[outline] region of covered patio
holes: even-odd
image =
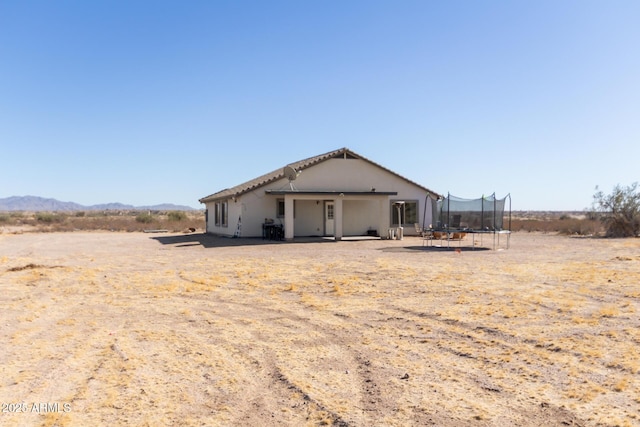
[[[293,189],[289,190],[265,190],[266,195],[279,196],[284,199],[284,234],[285,240],[292,240],[296,235],[296,221],[299,228],[304,228],[304,232],[308,235],[308,230],[316,230],[321,236],[332,236],[338,241],[343,239],[347,235],[365,235],[369,232],[374,231],[380,236],[386,235],[390,222],[389,202],[391,196],[396,196],[398,192],[388,191],[300,191]],[[305,213],[297,218],[294,207],[296,201],[301,202],[301,210]],[[310,210],[322,210],[322,218]],[[303,209],[309,204],[311,208]],[[316,208],[312,208],[315,201]]]

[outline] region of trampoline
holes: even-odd
[[[494,194],[475,199],[465,199],[447,194],[447,197],[435,200],[431,197],[432,217],[436,224],[425,224],[426,214],[423,218],[423,230],[429,231],[427,239],[432,245],[434,240],[447,240],[447,246],[453,240],[458,240],[460,244],[467,234],[472,235],[472,244],[475,249],[477,234],[480,239],[480,246],[483,242],[483,236],[487,234],[493,236],[493,249],[500,245],[500,235],[506,235],[506,249],[510,247],[511,221],[511,198],[510,193],[499,200]],[[507,208],[507,221],[505,225],[505,212]]]

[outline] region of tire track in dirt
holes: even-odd
[[[394,412],[400,395],[413,387],[422,387],[422,384],[413,384],[405,381],[397,390],[390,389],[390,380],[404,380],[403,373],[386,365],[389,361],[374,351],[362,351],[366,346],[359,346],[360,351],[351,351],[351,355],[356,359],[355,370],[358,374],[358,379],[361,396],[360,404],[356,405],[362,414],[348,415],[354,411],[344,413],[337,411],[332,411],[338,421],[356,425],[369,425]],[[273,313],[277,316],[270,318],[271,324],[284,319],[288,321],[293,320],[297,328],[304,328],[316,331],[321,331],[329,338],[329,342],[339,342],[346,346],[345,341],[351,342],[352,335],[333,332],[327,334],[327,325],[317,323],[308,318],[303,318],[294,313],[281,310],[273,310],[260,308],[256,310],[265,313]],[[418,425],[429,425],[430,421],[441,423],[445,420],[449,423],[464,425],[464,421],[452,413],[444,412],[437,413],[439,409],[432,407],[427,410],[417,404],[409,408],[405,419],[410,420]],[[287,382],[295,384],[299,392],[307,396],[313,396],[313,392],[303,386],[298,386],[300,381],[286,376]],[[497,388],[485,379],[476,379],[485,391],[495,392]],[[331,407],[328,403],[316,398],[312,399],[321,408],[325,409]],[[237,306],[249,307],[252,311],[257,309],[254,304],[233,303]],[[369,327],[356,320],[351,323],[356,327]],[[260,336],[258,340],[266,343],[273,340],[267,337]],[[386,346],[393,348],[396,344],[390,340]],[[340,313],[334,313],[342,319],[346,317]],[[283,375],[282,371],[278,371],[277,376]],[[370,325],[373,330],[375,325]],[[251,315],[256,316],[255,311]]]
[[[41,378],[38,390],[73,399],[74,409],[68,424],[153,425],[303,425],[307,424],[484,426],[489,425],[583,425],[572,413],[590,417],[588,425],[606,425],[606,416],[620,424],[637,421],[637,359],[634,347],[640,340],[636,316],[638,288],[629,279],[609,285],[556,282],[552,272],[561,268],[563,254],[534,247],[540,269],[548,259],[559,265],[543,272],[517,268],[505,279],[499,272],[506,267],[528,263],[532,254],[518,247],[497,257],[493,253],[456,255],[422,254],[409,262],[406,255],[381,254],[342,245],[308,246],[283,245],[273,249],[242,248],[161,250],[132,235],[104,235],[106,241],[128,241],[127,245],[111,245],[108,251],[92,236],[52,235],[48,257],[33,257],[11,265],[77,265],[78,270],[42,269],[46,276],[36,281],[27,276],[37,269],[0,273],[0,281],[9,287],[6,335],[16,350],[2,361],[21,356]],[[58,239],[68,240],[83,260],[59,258]],[[31,343],[46,345],[51,365],[40,365]],[[630,304],[612,314],[597,314],[603,302],[613,305],[619,301]],[[47,376],[53,363],[68,370],[65,378]],[[475,275],[477,265],[486,265],[492,276]],[[330,271],[319,270],[320,259],[334,263]],[[14,377],[20,368],[14,365],[0,369]],[[48,322],[57,323],[54,334],[42,332]],[[24,274],[21,286],[14,286],[9,280]],[[594,300],[582,297],[582,292],[598,294]],[[125,325],[117,323],[119,317],[132,320]],[[344,259],[336,263],[336,247]],[[572,260],[583,261],[584,256],[574,254]],[[9,386],[24,396],[36,396]],[[573,310],[571,297],[580,299]],[[517,302],[517,310],[507,311]]]
[[[402,313],[422,319],[428,319],[432,325],[440,325],[439,332],[448,336],[448,340],[459,341],[469,340],[471,344],[480,346],[486,344],[486,340],[483,339],[486,333],[492,337],[490,343],[493,346],[497,345],[506,350],[513,351],[518,351],[522,346],[539,349],[545,349],[552,353],[556,353],[566,351],[553,342],[545,342],[531,338],[522,338],[516,335],[498,329],[473,322],[469,322],[443,317],[441,315],[419,312],[399,307],[394,307],[392,308]],[[458,332],[453,330],[453,327],[460,327],[464,332]],[[582,356],[582,354],[573,352],[572,355],[576,357]],[[469,357],[469,354],[455,354],[464,357]],[[484,334],[479,336],[478,332]],[[414,319],[417,325],[418,320]],[[414,335],[410,338],[416,338]]]
[[[376,367],[372,360],[376,355],[354,350],[350,327],[343,327],[344,333],[333,324],[318,321],[300,314],[292,310],[277,309],[228,299],[218,300],[212,306],[209,298],[195,295],[187,297],[191,301],[196,300],[204,302],[198,309],[218,316],[225,312],[224,318],[235,323],[238,329],[250,327],[251,335],[251,344],[247,343],[247,338],[225,340],[227,344],[237,349],[246,361],[244,365],[264,377],[266,368],[267,377],[274,379],[267,388],[283,400],[290,399],[292,392],[298,396],[290,406],[296,408],[302,405],[313,408],[312,412],[326,413],[335,425],[368,425],[376,420],[378,414],[383,413],[392,406],[388,394],[380,388],[378,376],[380,371],[385,371],[384,367]],[[360,412],[344,411],[334,399],[319,397],[310,384],[290,367],[282,364],[287,361],[277,354],[277,347],[282,346],[282,336],[305,334],[314,334],[313,343],[298,340],[295,345],[300,347],[300,354],[318,350],[310,347],[328,348],[338,346],[343,365],[347,367],[344,375],[350,385],[357,384],[358,392],[349,394],[351,398],[357,397],[361,404],[353,403]],[[259,323],[260,327],[246,323],[247,317]],[[323,366],[324,371],[339,371],[334,367],[328,368]],[[335,313],[341,323],[345,322],[345,317]]]
[[[459,364],[449,358],[435,355],[431,360],[438,372],[450,371],[453,378],[458,378],[461,383],[477,387],[474,394],[479,395],[486,393],[486,400],[493,401],[505,400],[510,401],[521,395],[517,381],[506,382],[491,375],[492,370],[511,371],[514,378],[521,378],[520,381],[536,381],[536,370],[556,371],[550,377],[563,378],[562,369],[551,356],[564,351],[553,344],[543,344],[538,340],[524,339],[490,327],[443,317],[439,315],[415,311],[400,307],[392,307],[398,312],[410,317],[388,317],[386,321],[398,324],[398,329],[407,329],[406,322],[412,323],[414,331],[427,326],[432,332],[428,334],[399,334],[400,338],[429,345],[429,351],[448,354],[459,359]],[[558,419],[568,420],[566,425],[581,425],[585,423],[567,409],[555,407],[548,402],[537,398],[535,402],[524,402],[512,415],[517,418],[518,412],[545,418],[552,416]],[[512,362],[504,362],[497,356],[496,346],[504,353],[523,357]],[[446,345],[455,342],[456,346]],[[547,354],[537,351],[544,350]],[[425,318],[429,323],[424,323]],[[528,379],[531,374],[533,378]]]
[[[313,397],[313,391],[300,383],[299,377],[292,378],[277,367],[278,363],[274,361],[275,368],[270,377],[278,379],[283,383],[280,387],[268,386],[270,392],[275,387],[282,398],[286,398],[286,391],[293,385],[300,400],[297,405],[303,405],[316,411],[325,411],[335,422],[357,425],[367,425],[378,419],[381,414],[393,413],[393,399],[389,399],[388,379],[392,377],[400,378],[400,375],[391,375],[391,371],[373,360],[386,360],[375,353],[362,351],[366,346],[360,346],[360,351],[348,351],[356,362],[353,371],[357,372],[361,396],[359,405],[353,404],[363,413],[359,417],[331,409],[331,403]],[[249,303],[226,300],[222,304],[239,307],[252,313],[236,313],[238,327],[248,327],[242,319],[246,317],[257,317],[266,322],[272,327],[285,324],[291,334],[291,329],[307,330],[322,334],[324,343],[337,343],[349,347],[348,341],[352,339],[352,335],[335,332],[331,325],[324,322],[319,323],[311,318],[302,316],[296,312],[259,306]],[[428,318],[446,326],[442,330],[444,342],[454,342],[462,340],[481,340],[482,336],[474,338],[471,334],[452,331],[450,326],[461,326],[459,321],[398,308],[398,311],[414,317],[418,320]],[[436,407],[411,406],[408,418],[421,425],[427,425],[447,420],[463,426],[466,422],[452,414],[438,413]],[[496,383],[485,375],[470,375],[463,367],[452,370],[461,378],[468,377],[470,382],[476,384],[478,389],[489,394],[505,395],[500,399],[507,399],[511,391]],[[388,323],[395,321],[404,322],[411,319],[400,318],[383,318],[381,311],[380,318],[369,325],[337,311],[334,315],[342,322],[350,322],[355,328],[375,330],[377,321]],[[476,327],[470,324],[464,326],[470,329],[500,335],[503,340],[494,340],[495,344],[503,346],[505,350],[512,351],[517,338],[496,330],[485,331],[482,326]],[[490,358],[462,353],[452,347],[440,346],[440,350],[459,357],[476,360],[480,363],[493,363]],[[273,342],[277,342],[277,335],[253,331],[256,341],[267,352]],[[229,342],[244,354],[250,354],[250,347]],[[252,361],[257,365],[264,364],[266,356],[262,355]],[[392,348],[397,344],[385,337],[383,346]],[[400,339],[414,339],[417,337],[399,334]],[[529,410],[532,404],[528,404],[522,411]],[[398,325],[397,330],[401,331],[407,328]],[[443,365],[442,369],[451,369]],[[250,360],[246,365],[251,366]]]

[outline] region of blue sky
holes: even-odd
[[[345,147],[436,191],[472,198],[495,191],[498,196],[511,193],[515,210],[580,210],[590,205],[596,184],[605,191],[640,180],[640,2],[634,1],[224,1],[32,1],[0,0],[0,197],[31,194],[88,204],[116,201],[140,205],[168,202],[199,207],[197,199],[304,158]]]

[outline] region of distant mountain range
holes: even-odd
[[[195,210],[192,207],[167,203],[149,206],[136,206],[119,203],[110,203],[93,205],[87,206],[72,202],[64,202],[51,198],[45,198],[34,196],[13,196],[6,198],[0,198],[0,211],[72,211],[95,210],[175,210],[184,211]]]

